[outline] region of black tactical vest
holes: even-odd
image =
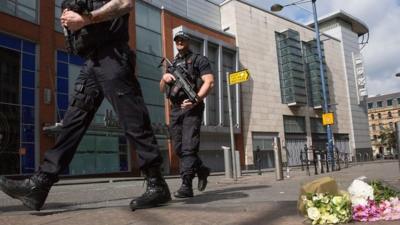
[[[202,78],[201,80],[200,73],[199,68],[198,68],[194,66],[196,61],[200,55],[190,52],[187,55],[181,58],[175,57],[174,61],[171,63],[173,64],[172,68],[168,68],[168,72],[172,73],[174,67],[178,64],[184,65],[185,68],[188,72],[186,79],[191,83],[194,88],[194,91],[197,93],[200,89],[203,83]],[[180,104],[182,101],[188,98],[183,90],[179,90],[179,92],[174,96],[176,97],[171,97],[171,91],[173,91],[173,87],[167,85],[166,93],[168,98],[174,103]]]
[[[75,32],[70,32],[66,38],[67,46],[69,46],[69,52],[83,57],[87,57],[94,52],[96,49],[106,45],[115,43],[128,42],[129,38],[128,23],[129,25],[129,13],[118,18],[111,20],[86,26]],[[62,4],[62,10],[67,8],[83,15],[87,11],[89,12],[99,8],[106,4],[110,0],[64,0]]]

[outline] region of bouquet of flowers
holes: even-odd
[[[373,181],[369,183],[363,181],[359,179],[355,179],[348,189],[351,197],[353,215],[353,219],[357,221],[367,221],[390,220],[395,220],[400,219],[400,201],[399,199],[400,193],[382,184],[382,182],[377,181]]]
[[[330,224],[345,223],[351,220],[352,216],[351,207],[351,203],[349,195],[347,193],[343,193],[340,195],[334,195],[327,193],[310,193],[301,196],[303,202],[305,206],[306,212],[306,217],[311,220],[313,225],[318,224]]]

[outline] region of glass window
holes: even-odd
[[[161,60],[162,53],[161,30],[161,15],[160,10],[147,4],[141,3],[140,1],[136,1],[135,15],[136,17],[136,48],[137,52],[136,59],[136,65],[140,82],[142,89],[145,102],[149,111],[152,124],[165,124],[164,101],[163,94],[159,92],[159,84],[162,74],[162,68],[157,68]]]
[[[381,113],[378,113],[378,119],[381,119]]]
[[[296,31],[290,29],[286,31],[281,33],[276,33],[276,38],[277,50],[279,65],[279,71],[281,91],[282,102],[288,104],[305,104],[307,99],[306,100],[305,84],[303,64],[300,41],[299,33]]]
[[[393,104],[393,100],[392,99],[388,99],[387,102],[387,106],[392,106]]]
[[[141,27],[145,27],[145,28],[155,32],[159,33],[161,29],[161,20],[160,11],[157,9],[146,4],[139,2],[141,1],[136,1],[136,7],[135,11],[136,19],[136,25]]]
[[[136,68],[140,77],[156,80],[160,80],[162,72],[162,68],[157,66],[161,61],[162,58],[158,56],[150,55],[143,52],[137,51],[136,54],[137,61],[136,66]]]
[[[223,66],[222,70],[223,84],[222,83],[223,90],[223,94],[224,114],[223,122],[225,126],[229,126],[229,113],[227,87],[226,73],[234,72],[235,70],[235,54],[234,52],[227,49],[223,49]],[[236,113],[236,96],[235,85],[230,85],[231,100],[232,106],[232,115],[234,123],[235,123]]]
[[[303,117],[291,116],[283,116],[284,124],[284,129],[285,133],[306,133],[305,120],[305,118]]]
[[[384,128],[382,123],[379,123],[379,129],[381,130],[385,129]]]
[[[213,71],[214,79],[214,87],[207,97],[207,105],[209,114],[209,125],[218,125],[219,113],[218,89],[218,46],[211,43],[209,43],[208,46],[208,57],[211,67]]]
[[[389,110],[388,114],[388,118],[392,118],[392,114]]]
[[[373,102],[369,102],[371,103],[368,103],[368,109],[372,109],[373,107]]]
[[[374,120],[374,114],[371,114],[371,119]]]
[[[162,49],[161,42],[161,37],[160,33],[157,33],[138,26],[136,28],[136,46],[138,51],[140,51],[156,56],[161,56]]]
[[[192,52],[200,55],[203,55],[203,41],[193,37],[191,37],[190,42],[190,48]]]
[[[3,48],[0,48],[0,123],[0,174],[15,174],[19,173],[19,156],[18,152],[20,147],[20,129],[21,125],[20,116],[20,78],[18,75],[20,72],[20,55],[18,52]]]
[[[38,1],[36,0],[0,0],[0,11],[16,16],[25,20],[27,20],[34,23],[37,23],[38,19]]]
[[[0,174],[5,174],[32,173],[35,169],[35,142],[34,138],[35,124],[35,101],[36,53],[36,47],[35,43],[20,39],[0,33],[0,129],[0,163]],[[19,149],[26,149],[26,155],[19,156]]]
[[[372,126],[372,130],[375,131],[376,129],[376,125],[374,123]]]
[[[311,120],[310,119],[311,125],[311,129],[312,133],[326,133],[325,127],[324,127],[322,123],[322,119],[320,118],[310,118]]]
[[[55,17],[55,25],[54,29],[59,32],[62,32],[62,28],[60,19],[62,11],[61,9],[61,5],[63,1],[64,0],[56,0],[55,3],[55,13],[54,11]]]
[[[382,107],[383,106],[382,102],[383,103],[382,101],[378,101],[377,103],[377,107]]]

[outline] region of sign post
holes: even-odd
[[[231,155],[233,178],[236,182],[238,177],[237,166],[239,166],[236,162],[236,157],[234,135],[233,129],[232,106],[231,99],[230,86],[236,84],[244,82],[248,80],[249,78],[249,74],[248,70],[242,70],[235,72],[231,73],[227,72],[226,74],[227,78],[227,88],[228,102],[229,114],[230,128],[231,148]]]

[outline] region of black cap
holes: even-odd
[[[178,31],[175,35],[174,37],[174,41],[176,41],[177,38],[180,38],[184,40],[189,40],[190,36],[189,38],[189,35],[182,31]]]

